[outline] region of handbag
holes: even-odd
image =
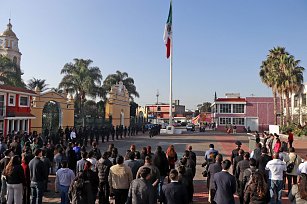
[[[297,154],[294,161],[294,162],[289,163],[287,166],[287,173],[291,173],[294,168],[297,157]]]

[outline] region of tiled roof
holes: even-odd
[[[17,87],[5,85],[0,85],[0,90],[3,90],[7,92],[12,91],[26,93],[37,95],[36,94],[34,91],[24,88]]]
[[[218,98],[214,101],[219,102],[246,102],[246,99],[244,98]]]

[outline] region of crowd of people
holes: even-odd
[[[185,204],[193,201],[193,181],[196,171],[196,155],[192,150],[192,146],[188,147],[180,159],[177,154],[172,144],[164,152],[159,145],[153,152],[150,146],[142,147],[139,152],[134,144],[124,155],[120,155],[117,148],[112,143],[103,153],[98,146],[99,139],[94,136],[92,140],[75,131],[75,129],[71,129],[68,133],[60,137],[60,142],[54,144],[54,138],[48,136],[44,137],[35,133],[29,135],[20,133],[9,135],[5,139],[0,137],[0,152],[1,158],[0,162],[1,184],[0,203],[15,204],[41,204],[45,192],[52,191],[58,192],[63,204],[74,203],[72,204],[90,203],[94,204],[98,198],[99,203],[108,203],[114,199],[116,204],[133,203],[180,203]],[[55,189],[48,189],[49,175],[55,173]],[[92,142],[90,147],[86,147],[86,139]]]
[[[53,138],[49,136],[44,137],[35,133],[31,134],[18,134],[10,135],[6,138],[0,137],[0,163],[1,183],[0,202],[11,204],[41,204],[44,193],[53,190],[59,193],[62,204],[93,204],[97,201],[104,204],[114,200],[116,204],[145,204],[150,203],[181,204],[188,204],[193,202],[194,187],[193,182],[196,172],[196,155],[192,150],[192,146],[188,146],[180,159],[173,144],[164,151],[160,145],[153,152],[151,146],[140,147],[138,152],[136,145],[131,145],[124,155],[120,155],[117,148],[111,143],[105,151],[101,151],[98,146],[99,138],[95,138],[95,133],[89,138],[71,128],[68,133],[64,134],[59,143],[54,143]],[[293,144],[293,134],[289,132],[288,142],[282,142],[277,134],[264,134],[261,142],[260,135],[256,133],[256,145],[254,150],[250,152],[243,150],[241,141],[236,142],[236,148],[232,151],[230,160],[224,158],[215,148],[214,144],[209,144],[209,150],[205,151],[204,175],[207,179],[207,185],[209,193],[209,202],[220,204],[235,204],[234,196],[236,192],[241,204],[249,203],[253,204],[268,203],[280,203],[283,191],[288,193],[289,200],[293,203],[307,203],[307,158],[301,158],[295,151]],[[55,189],[48,189],[49,175],[55,173]],[[91,146],[87,147],[86,139],[91,141]],[[121,137],[120,132],[117,137]]]
[[[286,192],[291,203],[302,204],[307,204],[307,154],[303,160],[295,151],[293,144],[293,134],[289,132],[288,142],[281,142],[278,134],[263,134],[263,139],[262,143],[258,133],[256,136],[256,147],[252,152],[245,151],[241,148],[242,144],[239,140],[235,142],[236,147],[231,153],[231,158],[223,160],[223,156],[214,148],[214,144],[210,144],[205,154],[205,162],[203,165],[205,168],[203,175],[207,177],[207,186],[209,190],[209,202],[220,204],[235,204],[234,194],[238,194],[240,204],[268,204],[266,203],[277,204],[282,203],[282,197],[283,191]],[[232,173],[230,171],[232,165]]]

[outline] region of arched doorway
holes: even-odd
[[[62,121],[61,114],[61,109],[59,103],[55,101],[49,101],[44,105],[42,113],[42,131],[45,136],[50,135],[48,134],[56,133],[61,125],[61,119]]]

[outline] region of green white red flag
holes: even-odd
[[[171,54],[171,49],[172,33],[172,4],[170,1],[170,6],[168,18],[165,26],[164,35],[164,42],[166,46],[166,57],[169,58]]]

